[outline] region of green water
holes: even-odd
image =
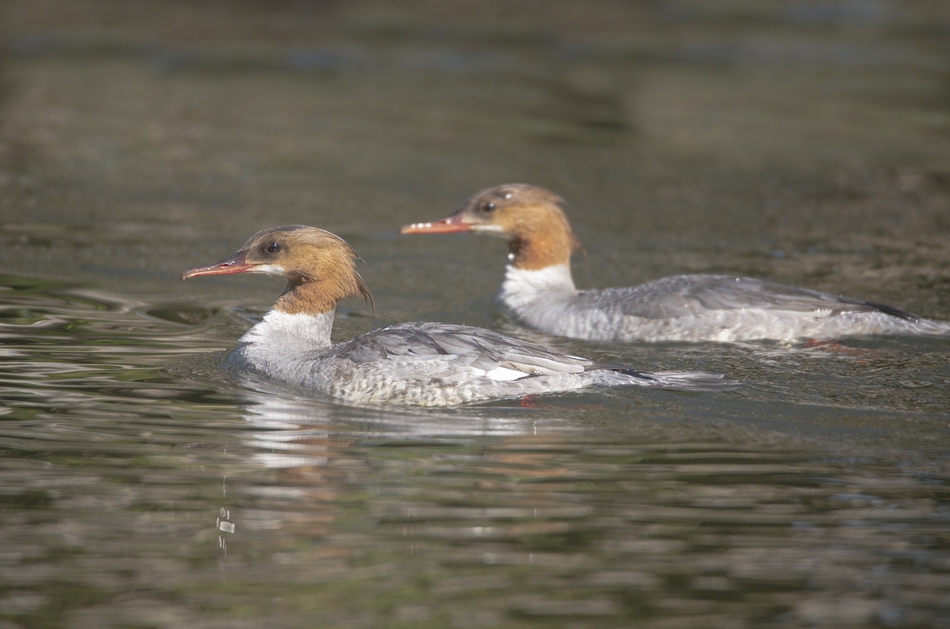
[[[444,217],[477,189],[513,180],[545,185],[565,197],[587,255],[575,258],[575,278],[582,288],[630,285],[675,273],[710,272],[750,275],[886,303],[932,318],[950,321],[950,15],[940,2],[729,2],[446,4],[51,2],[0,5],[0,627],[566,627],[950,627],[950,339],[854,338],[832,347],[703,344],[611,345],[552,338],[517,327],[492,304],[506,258],[503,242],[476,237],[398,237],[400,224]],[[179,282],[180,271],[226,258],[257,229],[287,223],[313,224],[344,236],[364,258],[377,312],[355,299],[341,304],[334,335],[339,341],[384,324],[425,319],[480,325],[572,352],[647,370],[692,369],[725,373],[745,386],[721,395],[610,389],[436,411],[365,409],[305,396],[230,368],[226,353],[282,290],[277,280],[247,276]]]

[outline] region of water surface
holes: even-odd
[[[505,264],[503,242],[472,237],[399,238],[399,224],[443,217],[480,187],[525,180],[562,193],[587,253],[574,261],[581,287],[627,285],[681,272],[746,274],[886,303],[950,321],[950,110],[947,99],[949,17],[941,3],[843,2],[587,4],[415,5],[396,10],[376,4],[182,4],[52,1],[6,4],[0,10],[0,619],[2,627],[739,627],[950,626],[950,339],[854,338],[830,347],[780,343],[613,345],[554,338],[521,329],[492,303]],[[692,369],[726,373],[745,385],[717,395],[612,388],[443,410],[359,408],[304,394],[230,369],[226,354],[282,290],[274,278],[234,277],[178,282],[181,270],[224,259],[260,227],[312,223],[346,237],[362,256],[377,311],[354,299],[341,305],[334,334],[339,341],[389,322],[432,320],[480,325],[576,353],[647,370]]]

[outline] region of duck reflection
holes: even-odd
[[[396,439],[470,437],[474,436],[511,437],[537,434],[539,414],[524,406],[484,406],[464,409],[432,410],[346,406],[312,397],[288,395],[288,389],[278,384],[248,378],[245,383],[255,387],[245,396],[244,417],[248,423],[261,429],[247,445],[268,451],[255,457],[267,467],[298,467],[302,465],[322,465],[326,463],[326,456],[313,454],[318,451],[325,452],[329,444],[348,445],[353,443],[357,434],[360,439]],[[567,428],[564,424],[545,415],[544,420],[558,431]]]
[[[486,407],[459,410],[426,412],[347,407],[306,397],[288,396],[286,389],[271,391],[266,383],[259,383],[246,396],[245,419],[253,428],[241,441],[256,462],[273,472],[265,480],[243,487],[240,492],[259,507],[242,511],[243,527],[294,535],[320,536],[334,546],[336,555],[348,546],[352,557],[365,551],[365,543],[391,553],[393,541],[408,554],[415,554],[428,545],[450,541],[466,549],[467,562],[531,564],[533,559],[523,540],[533,535],[565,534],[569,527],[567,521],[589,515],[589,506],[564,504],[556,495],[558,480],[569,472],[559,460],[573,430],[569,422],[552,418],[550,410]],[[339,541],[357,535],[362,526],[374,531],[358,545]]]

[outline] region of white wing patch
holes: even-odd
[[[528,376],[530,374],[520,371],[502,367],[498,367],[489,371],[485,374],[489,379],[497,381],[511,381],[520,379]]]

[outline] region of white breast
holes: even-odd
[[[330,347],[330,337],[334,316],[333,311],[316,315],[306,314],[289,314],[275,310],[271,310],[240,339],[239,354],[254,369],[270,376],[285,380],[289,380],[288,374],[296,372],[301,368],[301,359]]]

